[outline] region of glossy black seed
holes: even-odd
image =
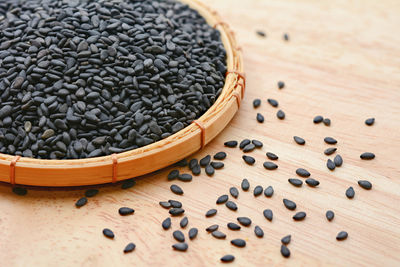
[[[264,217],[268,220],[271,221],[273,220],[273,214],[272,210],[268,209],[265,209],[263,212]]]
[[[276,113],[277,118],[281,120],[285,119],[285,114],[282,110],[278,110],[277,115]]]
[[[187,217],[185,216],[180,222],[180,226],[181,228],[185,228],[188,224],[189,221]]]
[[[269,98],[268,100],[267,98],[267,100],[270,105],[274,107],[278,107],[279,104],[277,100]]]
[[[331,124],[331,120],[329,118],[325,118],[324,117],[323,122],[326,126],[330,126]]]
[[[85,196],[88,197],[93,197],[99,193],[99,190],[97,189],[89,189],[85,191]]]
[[[187,243],[179,243],[172,245],[173,249],[179,251],[185,251],[189,248],[188,247]]]
[[[315,187],[319,185],[320,183],[319,181],[312,178],[307,178],[309,179],[305,179],[307,180],[305,181],[307,185],[309,185],[311,187]]]
[[[200,166],[205,167],[211,162],[211,157],[212,156],[208,155],[206,156],[199,161]]]
[[[278,160],[278,156],[275,154],[271,152],[267,152],[266,155],[268,158],[268,159],[273,160]]]
[[[132,179],[131,179],[124,181],[121,186],[122,189],[128,189],[136,185],[136,181]]]
[[[264,117],[261,113],[257,113],[256,118],[259,123],[263,123],[264,121]]]
[[[246,241],[242,239],[233,239],[235,240],[231,240],[231,244],[238,247],[242,247],[241,248],[246,246]]]
[[[215,171],[215,169],[211,166],[213,165],[207,165],[205,169],[206,174],[209,176],[210,176],[214,175]]]
[[[303,183],[303,181],[299,179],[295,178],[290,178],[289,177],[288,182],[294,186],[299,187],[301,187]]]
[[[288,245],[291,241],[291,235],[288,235],[286,236],[281,239],[281,243],[285,245]]]
[[[169,218],[167,218],[162,222],[162,226],[164,230],[168,230],[171,226],[171,218],[167,217]]]
[[[314,117],[313,121],[315,124],[320,123],[323,121],[323,116],[317,115],[318,116]]]
[[[179,242],[183,242],[185,241],[185,237],[183,233],[179,230],[177,230],[173,232],[173,235],[174,239],[178,241]]]
[[[361,154],[360,157],[361,159],[366,160],[370,160],[375,158],[375,154],[374,154],[370,152],[365,152]]]
[[[328,169],[332,171],[334,170],[336,166],[334,162],[330,159],[328,159],[326,165]]]
[[[192,175],[184,173],[182,175],[181,173],[178,177],[178,180],[185,182],[189,182],[192,181]]]
[[[253,102],[253,107],[256,108],[260,106],[261,104],[261,100],[259,99],[254,99]]]
[[[164,201],[160,201],[159,203],[161,207],[168,209],[171,208],[171,204],[168,202]]]
[[[228,197],[229,199],[228,195],[224,194],[225,195],[221,195],[220,198],[219,196],[216,202],[216,204],[222,204],[228,201]]]
[[[246,178],[242,180],[241,187],[243,191],[248,191],[250,187],[250,183],[249,182]]]
[[[230,193],[232,197],[237,198],[239,194],[239,192],[237,188],[235,187],[231,187],[229,190]]]
[[[179,170],[174,170],[170,171],[170,172],[167,177],[168,180],[173,180],[179,177]]]
[[[130,215],[134,213],[134,209],[126,207],[121,207],[119,210],[119,214],[123,216],[128,215]]]
[[[201,169],[200,165],[198,165],[194,166],[191,170],[192,170],[192,174],[195,175],[200,175],[201,173]]]
[[[296,208],[296,203],[292,201],[287,199],[283,199],[284,206],[288,209],[291,210],[295,210]]]
[[[230,201],[227,201],[225,204],[228,209],[235,211],[239,208],[237,206],[234,202]]]
[[[337,150],[337,148],[332,148],[334,147],[330,148],[327,148],[324,152],[325,155],[330,155],[336,152]]]
[[[205,215],[207,217],[211,217],[215,215],[216,215],[217,211],[216,209],[211,209],[207,211]]]
[[[185,211],[184,209],[180,208],[173,208],[169,210],[169,213],[173,216],[178,216],[184,213]]]
[[[198,160],[195,158],[194,158],[190,160],[189,163],[189,167],[191,170],[197,166],[200,166]]]
[[[264,168],[270,170],[274,170],[278,168],[278,165],[272,162],[267,161],[263,163]]]
[[[306,213],[304,212],[297,212],[293,217],[294,220],[297,221],[304,220],[305,216],[306,218]]]
[[[187,159],[184,159],[180,160],[180,161],[175,164],[180,167],[184,167],[188,165]]]
[[[234,148],[235,147],[239,144],[238,143],[237,141],[228,141],[223,144],[227,147],[229,147]]]
[[[278,81],[278,83],[277,84],[279,89],[283,89],[285,87],[285,83],[282,81]]]
[[[188,233],[189,239],[192,240],[195,238],[196,238],[196,237],[198,233],[198,229],[196,228],[191,228]]]
[[[254,231],[255,235],[260,238],[262,238],[264,236],[264,232],[261,227],[257,226],[255,226]]]
[[[306,169],[302,168],[298,168],[297,170],[296,168],[296,174],[302,177],[309,177],[311,175],[310,172],[309,173]]]
[[[208,232],[211,232],[216,231],[219,227],[219,226],[215,224],[213,225],[212,225],[206,228],[207,233]]]
[[[264,191],[264,195],[267,197],[272,197],[273,193],[274,195],[274,190],[272,186],[268,186]]]
[[[135,249],[136,245],[134,243],[130,243],[127,245],[126,246],[123,251],[124,253],[128,253],[133,251]]]
[[[256,197],[262,194],[263,190],[262,186],[259,185],[255,187],[253,193],[254,196]]]
[[[228,254],[226,255],[225,255],[220,259],[221,261],[226,263],[233,262],[235,258],[233,255],[229,254]]]
[[[375,120],[375,118],[369,118],[365,120],[365,124],[369,126],[372,126],[374,124]]]
[[[85,197],[83,197],[79,199],[75,204],[75,206],[79,208],[87,204],[87,198]]]
[[[249,165],[253,165],[255,163],[255,159],[253,157],[245,155],[242,156],[242,157],[245,162]]]
[[[257,30],[256,33],[258,36],[262,37],[266,37],[266,33],[265,32],[261,30]]]
[[[174,184],[170,186],[170,190],[174,193],[178,195],[182,195],[184,193],[182,189],[177,185]]]
[[[22,196],[26,195],[28,191],[27,190],[26,188],[15,186],[17,187],[13,187],[12,190],[12,192],[17,195]],[[86,204],[85,202],[82,206],[85,204]],[[83,200],[82,201],[83,203]]]
[[[345,193],[346,197],[350,199],[354,198],[355,194],[355,192],[353,188],[354,187],[349,187],[346,191]]]
[[[340,241],[347,239],[348,235],[348,233],[344,231],[342,231],[338,233],[336,237],[337,240]]]
[[[304,145],[306,142],[303,138],[296,136],[293,137],[295,142],[300,145]]]
[[[247,145],[243,148],[243,152],[250,152],[254,150],[255,149],[255,145],[251,143]]]
[[[288,246],[282,245],[281,244],[281,248],[280,251],[282,256],[286,258],[290,257],[290,250],[286,247]]]
[[[241,141],[239,145],[239,148],[242,149],[247,146],[247,145],[251,143],[251,140],[247,139],[245,139]]]
[[[103,230],[103,234],[105,237],[113,239],[114,238],[114,234],[110,229],[106,228],[104,229]]]
[[[176,208],[180,208],[182,207],[182,203],[180,201],[174,200],[168,200],[168,203],[170,203],[171,207]]]
[[[237,230],[240,230],[241,228],[241,226],[235,223],[231,222],[227,224],[227,227],[231,230],[235,230],[233,231]]]
[[[260,148],[263,147],[263,143],[261,141],[257,140],[254,140],[253,138],[252,143],[256,148]]]
[[[213,169],[220,169],[224,167],[224,163],[220,162],[211,162],[210,164]]]
[[[217,230],[215,232],[214,230],[211,234],[212,236],[218,239],[224,239],[226,238],[226,234],[223,233]]]
[[[325,137],[324,139],[325,143],[330,144],[337,144],[337,140],[331,137]]]
[[[365,180],[359,180],[358,182],[359,186],[367,190],[370,190],[372,187],[372,185],[369,181]]]
[[[252,222],[250,218],[246,217],[237,217],[238,222],[242,225],[244,226],[248,226],[251,225],[251,221]]]
[[[342,158],[339,154],[335,156],[334,160],[335,166],[339,167],[342,166],[343,162],[343,159]]]
[[[290,39],[288,34],[286,33],[284,33],[283,37],[284,41],[289,41],[289,39]]]
[[[221,151],[221,152],[216,153],[213,158],[216,160],[221,160],[225,159],[227,155],[226,153]]]
[[[333,211],[329,210],[326,212],[326,217],[328,221],[332,221],[335,215]]]

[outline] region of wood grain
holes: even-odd
[[[243,47],[247,80],[246,96],[239,112],[227,128],[203,150],[195,154],[197,158],[223,150],[228,153],[224,169],[217,171],[212,179],[203,174],[189,183],[175,182],[185,190],[184,196],[173,195],[168,188],[172,183],[165,180],[170,168],[139,179],[136,187],[122,191],[118,185],[100,187],[101,193],[80,209],[74,208],[74,202],[83,195],[84,190],[34,189],[24,197],[15,196],[5,184],[0,187],[0,257],[2,266],[96,266],[157,265],[180,266],[185,264],[199,266],[219,264],[219,258],[228,252],[236,255],[235,266],[287,265],[292,266],[329,265],[400,266],[400,161],[398,156],[400,135],[400,53],[398,29],[400,25],[400,3],[396,0],[364,0],[344,1],[288,0],[283,1],[261,0],[205,0],[236,30],[237,38]],[[157,204],[159,200],[177,199],[183,202],[189,221],[185,234],[191,226],[199,228],[199,238],[190,242],[187,254],[172,251],[172,230],[162,231],[160,224],[169,214]],[[270,200],[262,196],[254,198],[251,192],[241,192],[236,202],[240,208],[234,213],[223,206],[217,206],[218,213],[215,217],[207,219],[203,215],[209,208],[216,207],[215,200],[219,195],[227,193],[230,186],[239,186],[242,178],[249,178],[252,190],[256,185],[273,186],[276,193]],[[257,160],[255,166],[248,166],[242,161],[239,149],[224,148],[222,142],[233,139],[240,140],[245,138],[258,139],[264,142],[264,148],[251,153]],[[329,146],[322,141],[326,135],[338,139],[338,153],[344,157],[344,165],[331,173],[325,166],[327,158],[322,151]],[[287,179],[294,176],[297,167],[306,167],[321,184],[318,188],[296,188],[287,183]],[[299,211],[307,211],[307,218],[302,222],[292,222],[293,213],[282,206],[282,197],[296,201]],[[237,216],[249,216],[253,221],[252,226],[235,233],[227,229],[226,222],[235,221]],[[279,253],[280,239],[287,234],[292,234],[291,257],[285,260]],[[277,171],[267,171],[262,167],[267,150],[279,155]],[[222,231],[228,235],[227,240],[216,240],[203,230],[213,223],[219,224]],[[282,122],[275,117],[276,110],[266,103],[267,97],[279,100],[279,108],[286,112],[286,119]],[[319,113],[333,120],[331,127],[312,124],[312,118]],[[122,205],[136,209],[133,216],[121,217],[117,211]],[[243,237],[248,245],[242,249],[231,246],[229,240]],[[357,185],[358,179],[367,179],[373,183],[373,190],[367,191]],[[129,241],[137,244],[136,252],[124,256],[122,250]],[[358,156],[365,151],[375,152],[376,160],[361,161]],[[116,235],[115,241],[106,239],[101,232],[104,227],[111,228]],[[266,207],[274,211],[274,220],[270,223],[263,218],[262,212]],[[348,200],[343,194],[350,185],[357,191],[354,200]],[[340,230],[346,230],[350,237],[341,243],[334,239]],[[265,238],[257,239],[253,232],[255,224],[264,229]],[[324,219],[327,208],[335,211],[335,219],[329,223]],[[301,136],[307,140],[306,146],[295,145],[293,135]],[[263,100],[262,106],[256,111],[251,104],[256,96]],[[255,119],[256,112],[263,113],[266,119],[265,124],[258,124]],[[364,119],[375,116],[377,122],[371,127],[364,125]],[[263,39],[255,35],[257,29],[266,30],[267,38]],[[283,79],[287,86],[279,91],[275,83]],[[285,31],[289,33],[291,42],[283,42],[282,35]],[[179,218],[173,218],[173,229],[179,229]]]

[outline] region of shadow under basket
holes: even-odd
[[[0,181],[13,184],[56,187],[71,186],[79,186],[112,183],[147,174],[171,165],[201,149],[221,132],[230,121],[238,110],[244,94],[245,84],[245,77],[243,71],[243,60],[241,50],[237,45],[234,34],[226,23],[222,22],[218,14],[197,0],[180,0],[197,11],[206,19],[207,23],[220,31],[222,40],[227,54],[227,70],[225,84],[220,95],[208,111],[184,129],[169,137],[146,146],[125,152],[96,158],[68,160],[45,160],[0,154]]]

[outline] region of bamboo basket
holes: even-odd
[[[225,83],[221,94],[207,112],[188,126],[170,137],[140,148],[117,154],[87,159],[65,160],[45,160],[8,155],[0,153],[0,181],[13,184],[59,187],[102,184],[120,181],[150,173],[170,165],[186,157],[202,148],[221,132],[237,112],[244,94],[245,84],[245,78],[243,72],[243,62],[241,50],[237,45],[234,35],[227,24],[221,21],[219,15],[198,0],[180,0],[197,11],[206,19],[207,23],[213,26],[220,31],[222,41],[227,53],[227,73]]]

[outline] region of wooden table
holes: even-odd
[[[230,253],[236,256],[235,264],[243,266],[248,265],[355,265],[400,266],[400,174],[399,170],[400,110],[400,4],[398,0],[339,0],[335,1],[293,0],[278,1],[268,0],[205,0],[208,4],[217,10],[235,30],[239,41],[243,47],[248,86],[245,99],[238,114],[224,132],[203,150],[193,156],[199,158],[222,150],[228,153],[224,168],[210,178],[203,173],[190,183],[177,182],[185,191],[184,197],[171,194],[166,176],[170,168],[139,179],[136,187],[122,191],[119,185],[100,187],[100,195],[90,199],[88,204],[80,209],[74,207],[75,201],[83,195],[84,190],[32,189],[25,197],[15,196],[7,185],[0,185],[0,265],[5,266],[125,266],[161,265],[180,266],[187,264],[198,266],[219,264],[221,256]],[[173,230],[163,231],[160,225],[169,212],[158,205],[159,200],[176,199],[182,201],[190,222],[185,232],[191,227],[199,228],[198,238],[189,242],[189,250],[185,253],[173,251],[170,247],[174,242],[171,231],[179,229],[179,218],[172,218]],[[264,148],[250,153],[258,160],[254,166],[247,166],[241,158],[242,154],[239,149],[223,148],[223,142],[231,139],[240,140],[246,138],[263,140]],[[229,186],[239,186],[242,178],[248,178],[251,184],[250,192],[240,191],[237,213],[215,204],[217,196],[228,193]],[[338,139],[338,152],[344,159],[344,165],[332,172],[326,168],[327,157],[322,153],[328,146],[322,141],[326,135]],[[318,188],[295,188],[286,181],[294,176],[297,167],[306,167],[321,184]],[[293,212],[284,208],[282,202],[283,197],[296,201],[299,211],[307,211],[307,218],[302,222],[292,221]],[[236,216],[249,216],[253,221],[251,227],[234,232],[226,228],[227,221],[236,221]],[[262,167],[267,150],[279,155],[278,170],[268,171]],[[280,239],[287,234],[292,234],[291,257],[287,260],[280,255]],[[273,186],[276,192],[271,199],[261,196],[254,198],[252,192],[256,185]],[[219,224],[221,231],[227,234],[227,240],[217,240],[203,230],[211,224]],[[286,112],[286,119],[281,121],[276,118],[276,109],[267,104],[267,98],[278,99],[279,108]],[[332,126],[314,125],[312,120],[318,113],[332,120]],[[135,208],[135,215],[123,217],[117,213],[120,206]],[[245,248],[234,248],[229,241],[235,238],[243,238],[248,242]],[[367,191],[357,185],[358,179],[367,179],[373,183],[373,190]],[[115,240],[106,239],[101,233],[104,227],[112,228],[116,236]],[[361,161],[359,155],[366,151],[375,152],[376,158],[371,161]],[[128,255],[122,253],[124,246],[133,241],[137,246],[136,251]],[[267,208],[273,209],[274,219],[271,223],[263,217],[262,211]],[[352,201],[345,197],[345,190],[352,185],[357,193]],[[342,242],[335,241],[336,234],[345,229],[350,237]],[[255,225],[262,227],[265,233],[264,239],[255,237],[253,230]],[[206,219],[204,215],[209,208],[218,208],[216,217]],[[294,144],[293,135],[304,137],[307,142],[305,146]],[[337,214],[331,223],[326,220],[325,213],[329,208]],[[266,120],[264,124],[256,123],[256,112],[264,113]],[[371,127],[364,125],[364,119],[375,116],[377,122]],[[262,106],[254,111],[252,104],[254,98],[262,98]],[[256,36],[255,31],[260,29],[268,33],[265,39]],[[279,91],[276,84],[279,79],[285,81],[286,87]],[[284,42],[281,35],[286,32],[290,34],[290,42]]]

